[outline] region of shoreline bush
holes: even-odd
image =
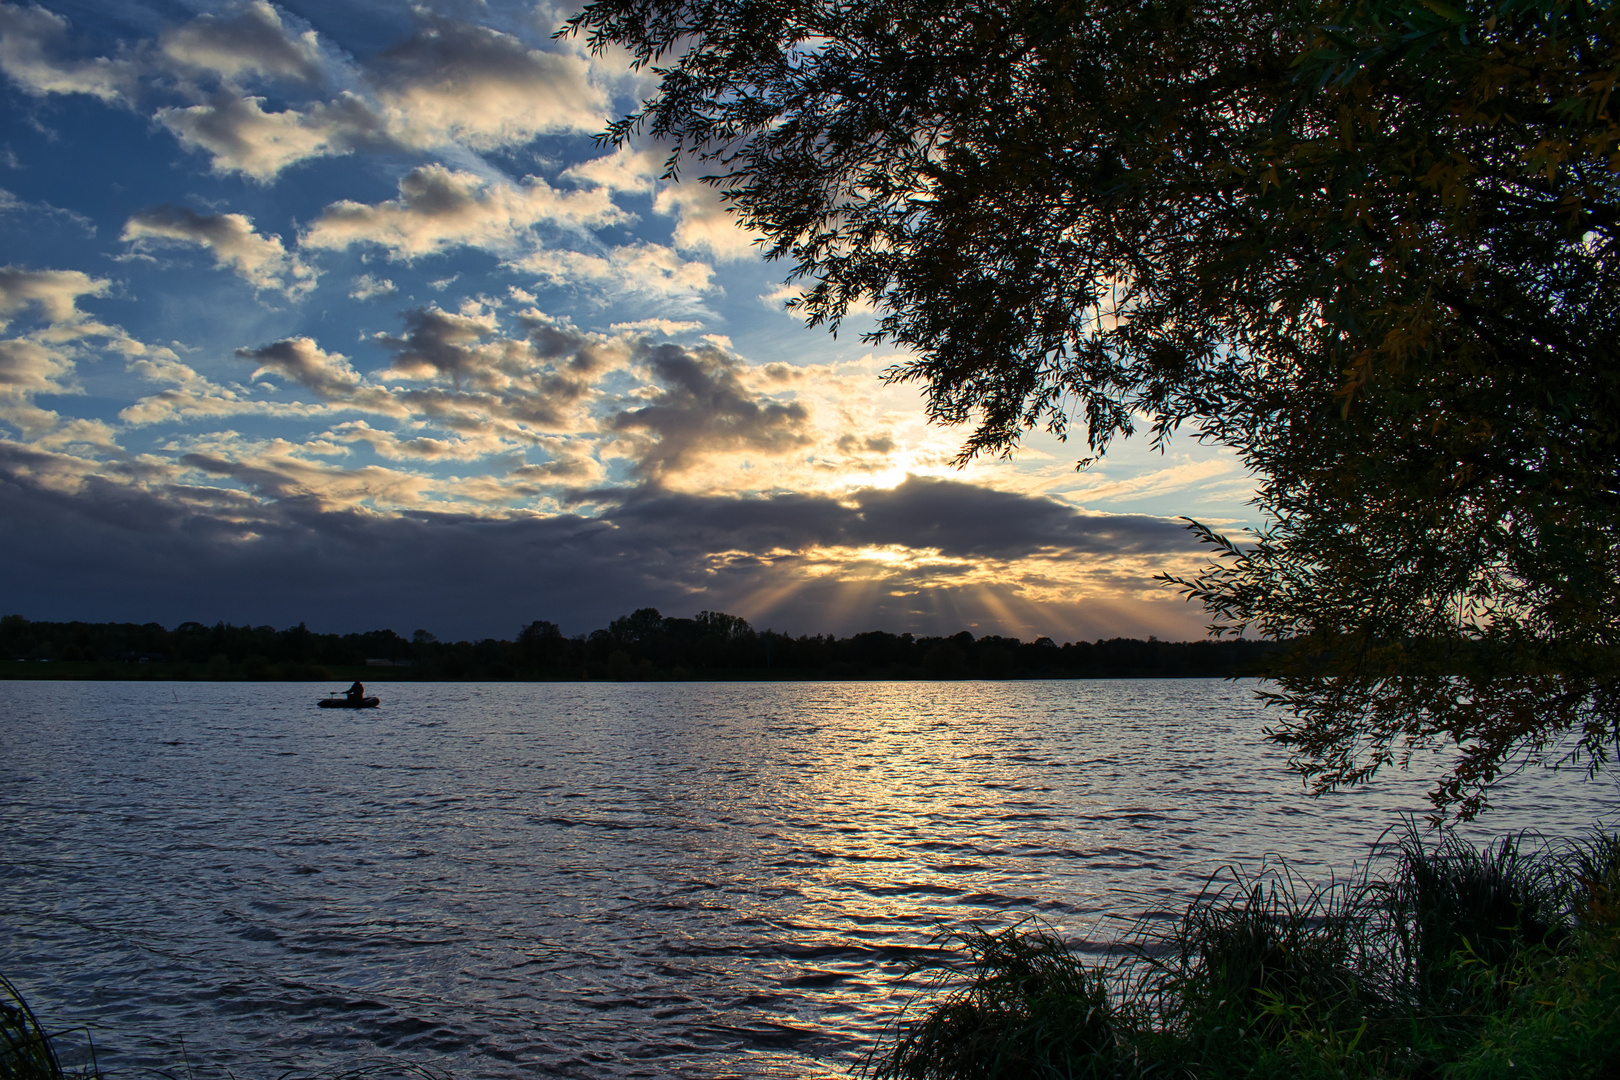
[[[1126,1080],[1155,1077],[1213,1080],[1276,1078],[1455,1080],[1522,1077],[1574,1080],[1620,1077],[1620,835],[1529,849],[1523,836],[1502,838],[1478,848],[1449,835],[1429,845],[1411,825],[1396,847],[1390,872],[1304,888],[1283,864],[1219,874],[1166,933],[1139,921],[1107,962],[1084,961],[1052,928],[1028,921],[996,932],[978,928],[949,935],[954,955],[928,965],[937,980],[932,996],[908,1009],[863,1067],[871,1080]]]

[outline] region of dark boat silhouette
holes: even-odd
[[[357,700],[351,699],[345,696],[331,696],[317,701],[318,706],[324,708],[374,708],[380,706],[380,699],[373,696],[364,697]]]

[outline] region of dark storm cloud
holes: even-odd
[[[965,624],[970,597],[958,588],[934,589],[924,568],[895,573],[856,611],[834,605],[838,581],[802,577],[803,551],[816,546],[927,545],[970,562],[1042,552],[1077,558],[1118,553],[1185,553],[1195,546],[1185,530],[1158,518],[1084,516],[1048,499],[992,492],[956,481],[913,478],[892,491],[865,490],[844,501],[804,494],[755,499],[661,495],[632,499],[594,519],[582,515],[520,516],[498,519],[442,514],[385,515],[321,508],[319,502],[259,474],[238,478],[281,499],[262,500],[238,491],[174,484],[136,463],[74,478],[67,459],[0,442],[0,593],[8,610],[43,619],[227,620],[280,626],[306,621],[325,630],[427,626],[446,636],[509,636],[525,621],[544,616],[581,632],[643,605],[682,615],[702,608],[743,611],[797,632],[875,627],[950,632]],[[794,599],[757,612],[749,599],[785,585]],[[215,476],[230,473],[225,461],[196,461]]]
[[[892,543],[919,548],[936,548],[949,555],[1016,558],[1047,549],[1116,554],[1184,550],[1193,546],[1182,524],[1142,515],[1085,515],[1056,500],[981,487],[957,481],[913,477],[894,489],[859,492],[860,532],[871,543]]]
[[[934,549],[953,557],[1015,559],[1046,551],[1092,554],[1138,554],[1187,551],[1197,547],[1181,523],[1143,515],[1100,515],[1080,513],[1050,498],[1004,492],[946,479],[911,477],[893,489],[861,489],[840,500],[825,496],[786,494],[767,499],[666,495],[636,496],[607,516],[620,525],[634,523],[649,533],[660,533],[715,550],[762,551],[811,545],[862,547],[894,545],[917,549]]]
[[[282,626],[301,622],[343,630],[390,626],[405,632],[424,625],[459,636],[511,635],[521,617],[535,610],[590,610],[605,564],[592,560],[588,537],[607,528],[578,518],[494,522],[460,518],[382,518],[353,512],[323,512],[300,500],[242,507],[233,515],[216,506],[187,504],[172,488],[155,494],[94,480],[76,495],[64,495],[21,480],[9,468],[0,482],[0,587],[6,608],[32,617],[146,621],[225,620]],[[583,565],[598,572],[594,579],[578,575]]]

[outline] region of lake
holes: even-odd
[[[940,927],[1040,917],[1086,948],[1104,949],[1131,916],[1176,913],[1221,864],[1281,854],[1309,879],[1347,872],[1404,813],[1424,812],[1422,777],[1394,774],[1369,788],[1310,801],[1261,735],[1266,719],[1247,684],[1208,680],[980,683],[370,684],[384,707],[357,713],[313,707],[328,684],[0,682],[0,966],[55,1029],[89,1025],[102,1066],[176,1068],[181,1039],[197,1076],[252,1078],[381,1062],[418,1063],[467,1077],[844,1077],[914,989],[905,972]],[[1481,830],[1577,835],[1620,805],[1614,783],[1536,771],[1511,780]]]

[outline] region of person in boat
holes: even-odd
[[[345,695],[350,702],[358,702],[364,699],[365,695],[365,689],[363,684],[357,680],[345,691]]]

